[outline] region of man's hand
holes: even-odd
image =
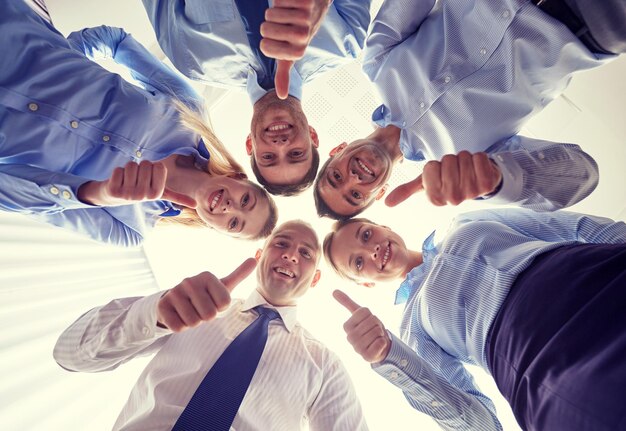
[[[391,347],[391,343],[384,326],[380,320],[370,312],[370,310],[362,307],[355,302],[346,294],[339,290],[335,290],[332,295],[338,302],[350,311],[352,315],[344,324],[344,329],[347,334],[347,339],[356,351],[369,363],[376,363],[384,360],[387,356]]]
[[[438,206],[442,206],[448,203],[455,206],[468,199],[472,199],[492,193],[498,186],[502,180],[502,176],[498,167],[491,161],[486,153],[482,152],[472,154],[466,151],[462,151],[457,155],[445,155],[441,161],[431,161],[426,164],[422,174],[415,179],[396,188],[388,195],[385,201],[386,205],[392,207],[397,205],[416,193],[424,190],[431,203]]]
[[[265,16],[265,21],[261,26],[260,30],[263,37],[260,43],[260,49],[268,57],[277,59],[277,68],[275,78],[275,89],[279,98],[284,99],[288,97],[289,81],[289,73],[294,61],[303,57],[306,49],[318,30],[330,5],[331,0],[275,0],[272,8],[267,9]]]
[[[230,274],[226,277],[219,279],[209,272],[203,272],[195,276],[186,279],[163,295],[157,305],[157,322],[177,333],[196,326],[205,321],[209,321],[215,318],[218,312],[223,311],[230,305],[231,299],[230,294],[235,287],[252,273],[256,266],[255,258],[249,258]]]
[[[191,208],[195,208],[197,204],[194,199],[185,195],[166,189],[167,169],[161,162],[143,161],[139,164],[130,161],[123,168],[119,167],[114,169],[110,178],[103,181],[89,181],[80,186],[77,194],[80,201],[93,205],[106,206],[126,205],[137,202],[162,199]]]

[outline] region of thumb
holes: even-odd
[[[342,305],[352,313],[362,307],[352,300],[347,294],[340,290],[333,290],[333,297]]]
[[[197,207],[197,203],[196,200],[184,194],[179,193],[166,188],[164,190],[161,198],[169,201],[176,204],[181,205],[185,207],[192,208],[192,209]]]
[[[422,180],[422,175],[419,175],[416,179],[409,182],[401,185],[396,188],[389,194],[385,200],[385,204],[390,207],[394,207],[404,201],[412,195],[425,189],[424,188]]]
[[[230,292],[240,283],[245,279],[253,272],[256,267],[257,261],[253,258],[248,258],[238,267],[229,275],[221,279],[221,281],[226,287]]]
[[[293,65],[293,61],[285,60],[278,60],[277,62],[275,78],[275,88],[277,96],[281,99],[285,99],[288,97],[289,85],[289,77],[290,71]]]

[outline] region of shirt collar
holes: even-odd
[[[245,301],[242,306],[241,311],[248,311],[258,306],[263,305],[278,312],[286,329],[291,332],[297,323],[297,306],[285,306],[277,307],[268,303],[264,297],[255,289]]]
[[[422,284],[422,280],[430,265],[432,260],[438,253],[434,240],[436,231],[433,231],[425,240],[422,247],[422,254],[423,262],[409,272],[404,280],[396,292],[395,305],[405,303],[413,295],[418,291]]]
[[[247,90],[250,100],[253,105],[268,92],[258,84],[256,71],[251,66],[248,71],[247,86]],[[295,66],[291,68],[290,72],[289,95],[290,95],[300,100],[302,99],[302,89],[303,81],[300,75],[296,70]]]

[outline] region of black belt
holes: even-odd
[[[612,54],[611,52],[604,49],[593,37],[583,19],[573,10],[569,6],[565,0],[531,0],[531,2],[544,12],[563,23],[573,34],[577,36],[586,47],[593,53]]]

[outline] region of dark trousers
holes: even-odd
[[[616,54],[626,52],[626,0],[531,0],[542,10],[563,23],[585,44],[591,52],[603,54]]]
[[[524,430],[549,431],[626,431],[626,245],[576,244],[561,247],[540,255],[527,270],[519,275],[492,326],[486,348],[489,367],[500,391],[508,401],[519,424]]]

